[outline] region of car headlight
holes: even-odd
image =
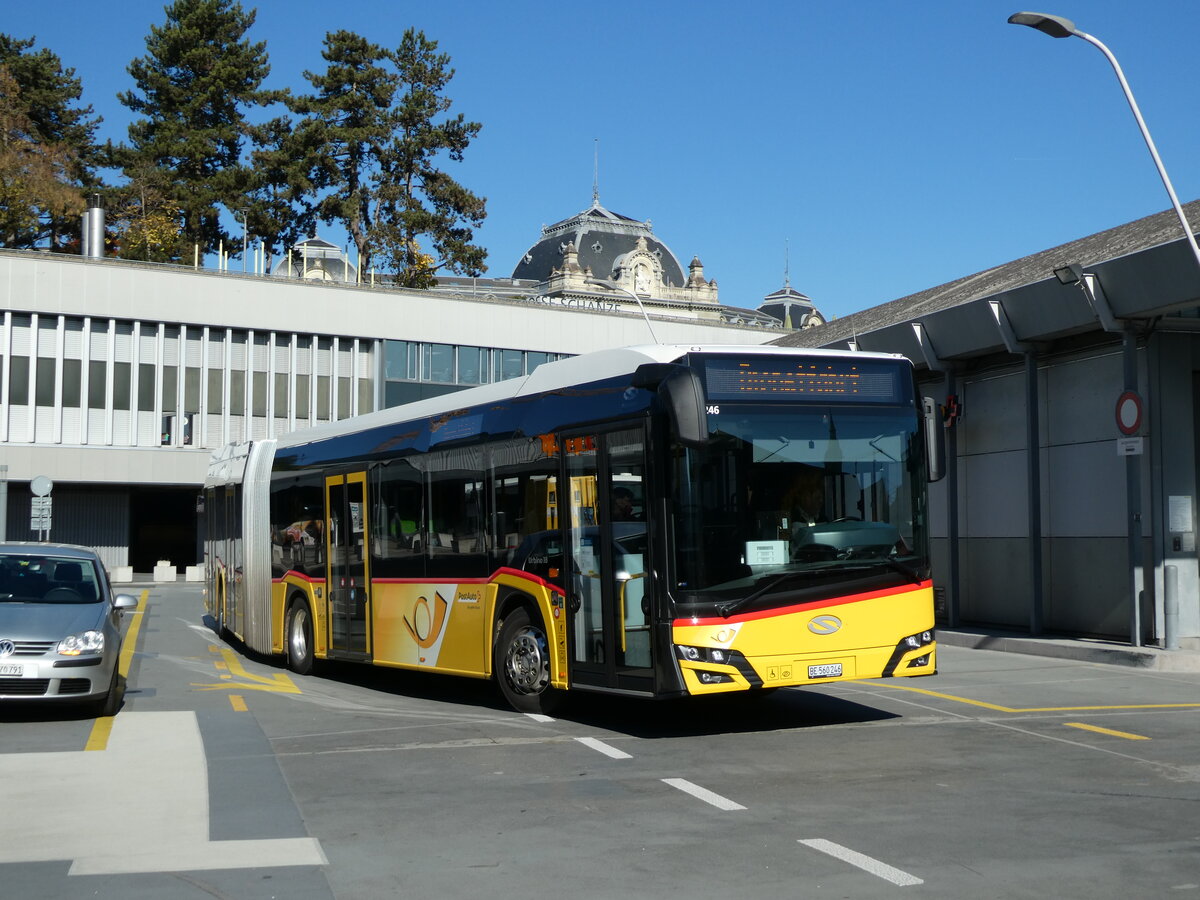
[[[100,654],[104,652],[105,639],[102,631],[89,630],[81,633],[69,636],[60,641],[57,647],[57,651],[60,655],[73,656],[92,654]]]

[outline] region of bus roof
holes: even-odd
[[[670,363],[690,353],[743,355],[748,356],[803,356],[866,359],[904,359],[897,354],[784,347],[771,345],[669,345],[655,344],[602,350],[543,364],[526,376],[454,392],[349,418],[297,430],[278,436],[278,448],[298,446],[372,428],[422,419],[477,405],[531,395],[633,373],[642,365],[648,363]]]

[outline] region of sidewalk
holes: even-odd
[[[1033,637],[1023,633],[967,628],[940,628],[936,629],[936,640],[943,645],[982,649],[1105,664],[1120,665],[1162,672],[1200,673],[1200,650],[1186,649],[1168,651],[1157,647],[1135,647],[1117,642],[1089,638]]]

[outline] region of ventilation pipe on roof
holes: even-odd
[[[95,259],[104,257],[105,211],[101,206],[99,194],[94,194],[82,218],[81,249],[81,255],[85,258],[91,258]]]

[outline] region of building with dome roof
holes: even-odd
[[[798,330],[816,327],[825,324],[826,320],[808,296],[791,287],[789,280],[785,276],[785,283],[783,287],[765,297],[758,307],[758,311],[771,316],[783,323],[784,328],[790,330]]]
[[[650,220],[642,221],[605,209],[594,191],[592,206],[573,216],[543,228],[540,237],[517,262],[511,278],[536,284],[532,299],[553,306],[580,306],[602,310],[639,312],[639,304],[648,316],[697,320],[779,329],[781,319],[752,310],[724,306],[719,302],[717,281],[705,279],[704,267],[698,256],[693,257],[686,271],[670,248],[654,234]]]
[[[355,283],[358,279],[358,271],[341,248],[315,236],[297,243],[271,270],[271,276],[282,278],[299,278],[307,280],[346,283]]]

